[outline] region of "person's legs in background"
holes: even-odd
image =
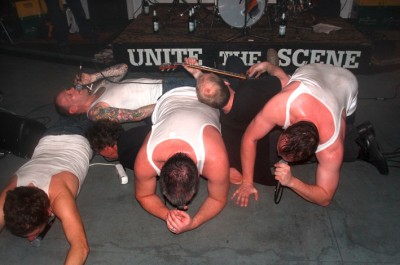
[[[47,15],[48,20],[53,24],[53,36],[60,46],[67,46],[68,44],[68,39],[69,31],[66,17],[65,13],[61,10],[59,1],[57,0],[45,0],[46,5],[48,10]]]
[[[386,160],[384,156],[381,151],[376,139],[375,132],[372,124],[368,121],[365,122],[357,126],[354,126],[355,114],[353,114],[346,118],[346,135],[344,145],[344,153],[343,162],[352,162],[358,159],[364,160],[374,165],[378,170],[381,174],[388,175],[388,165]]]
[[[76,22],[79,28],[79,33],[82,37],[95,40],[98,37],[90,23],[90,22],[87,18],[86,20],[86,15],[83,8],[80,0],[68,0],[67,3],[68,6],[71,10],[74,16]]]

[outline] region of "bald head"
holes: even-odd
[[[222,79],[216,75],[211,73],[206,73],[202,75],[197,79],[197,85],[196,90],[199,101],[209,106],[214,108],[221,109],[228,103],[230,95],[229,89]]]

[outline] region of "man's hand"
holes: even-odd
[[[85,73],[80,74],[76,75],[74,82],[75,86],[77,84],[85,85],[95,82],[93,81],[92,80],[92,75]]]
[[[172,233],[179,234],[184,232],[190,230],[190,226],[192,221],[190,215],[183,211],[178,210],[174,209],[176,210],[170,210],[167,215],[166,220],[167,227]]]
[[[254,185],[249,183],[242,183],[241,185],[235,192],[232,196],[231,199],[233,200],[237,196],[236,203],[242,207],[247,207],[249,199],[249,195],[254,194],[254,198],[257,202],[258,198],[258,192]]]
[[[185,64],[192,65],[198,65],[198,60],[196,58],[186,57],[185,59],[184,57],[184,62],[183,67],[196,79],[202,75],[203,74],[201,70],[190,67],[185,65]]]
[[[279,162],[275,164],[274,163],[275,171],[275,179],[281,183],[281,185],[285,186],[289,186],[290,183],[293,178],[292,173],[291,175],[291,170],[289,165],[285,163],[281,163]]]
[[[267,71],[267,68],[268,62],[261,62],[253,65],[248,69],[247,74],[250,77],[258,78],[262,74]]]

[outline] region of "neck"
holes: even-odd
[[[98,97],[95,95],[89,95],[89,96],[86,101],[85,106],[85,112],[89,110],[90,107],[93,103]]]
[[[229,85],[228,87],[230,95],[228,103],[222,108],[222,111],[226,114],[227,114],[231,111],[233,104],[235,94],[235,90],[234,92]]]

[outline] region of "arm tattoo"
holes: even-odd
[[[125,64],[118,64],[113,66],[112,66],[94,74],[95,78],[95,81],[105,78],[113,82],[117,82],[123,79],[125,76],[128,70],[128,66]]]
[[[141,121],[146,118],[151,116],[155,106],[155,104],[145,106],[134,110],[114,108],[112,107],[104,107],[96,105],[89,111],[89,119],[94,120],[107,119],[112,121],[121,123],[128,122],[134,122]]]

